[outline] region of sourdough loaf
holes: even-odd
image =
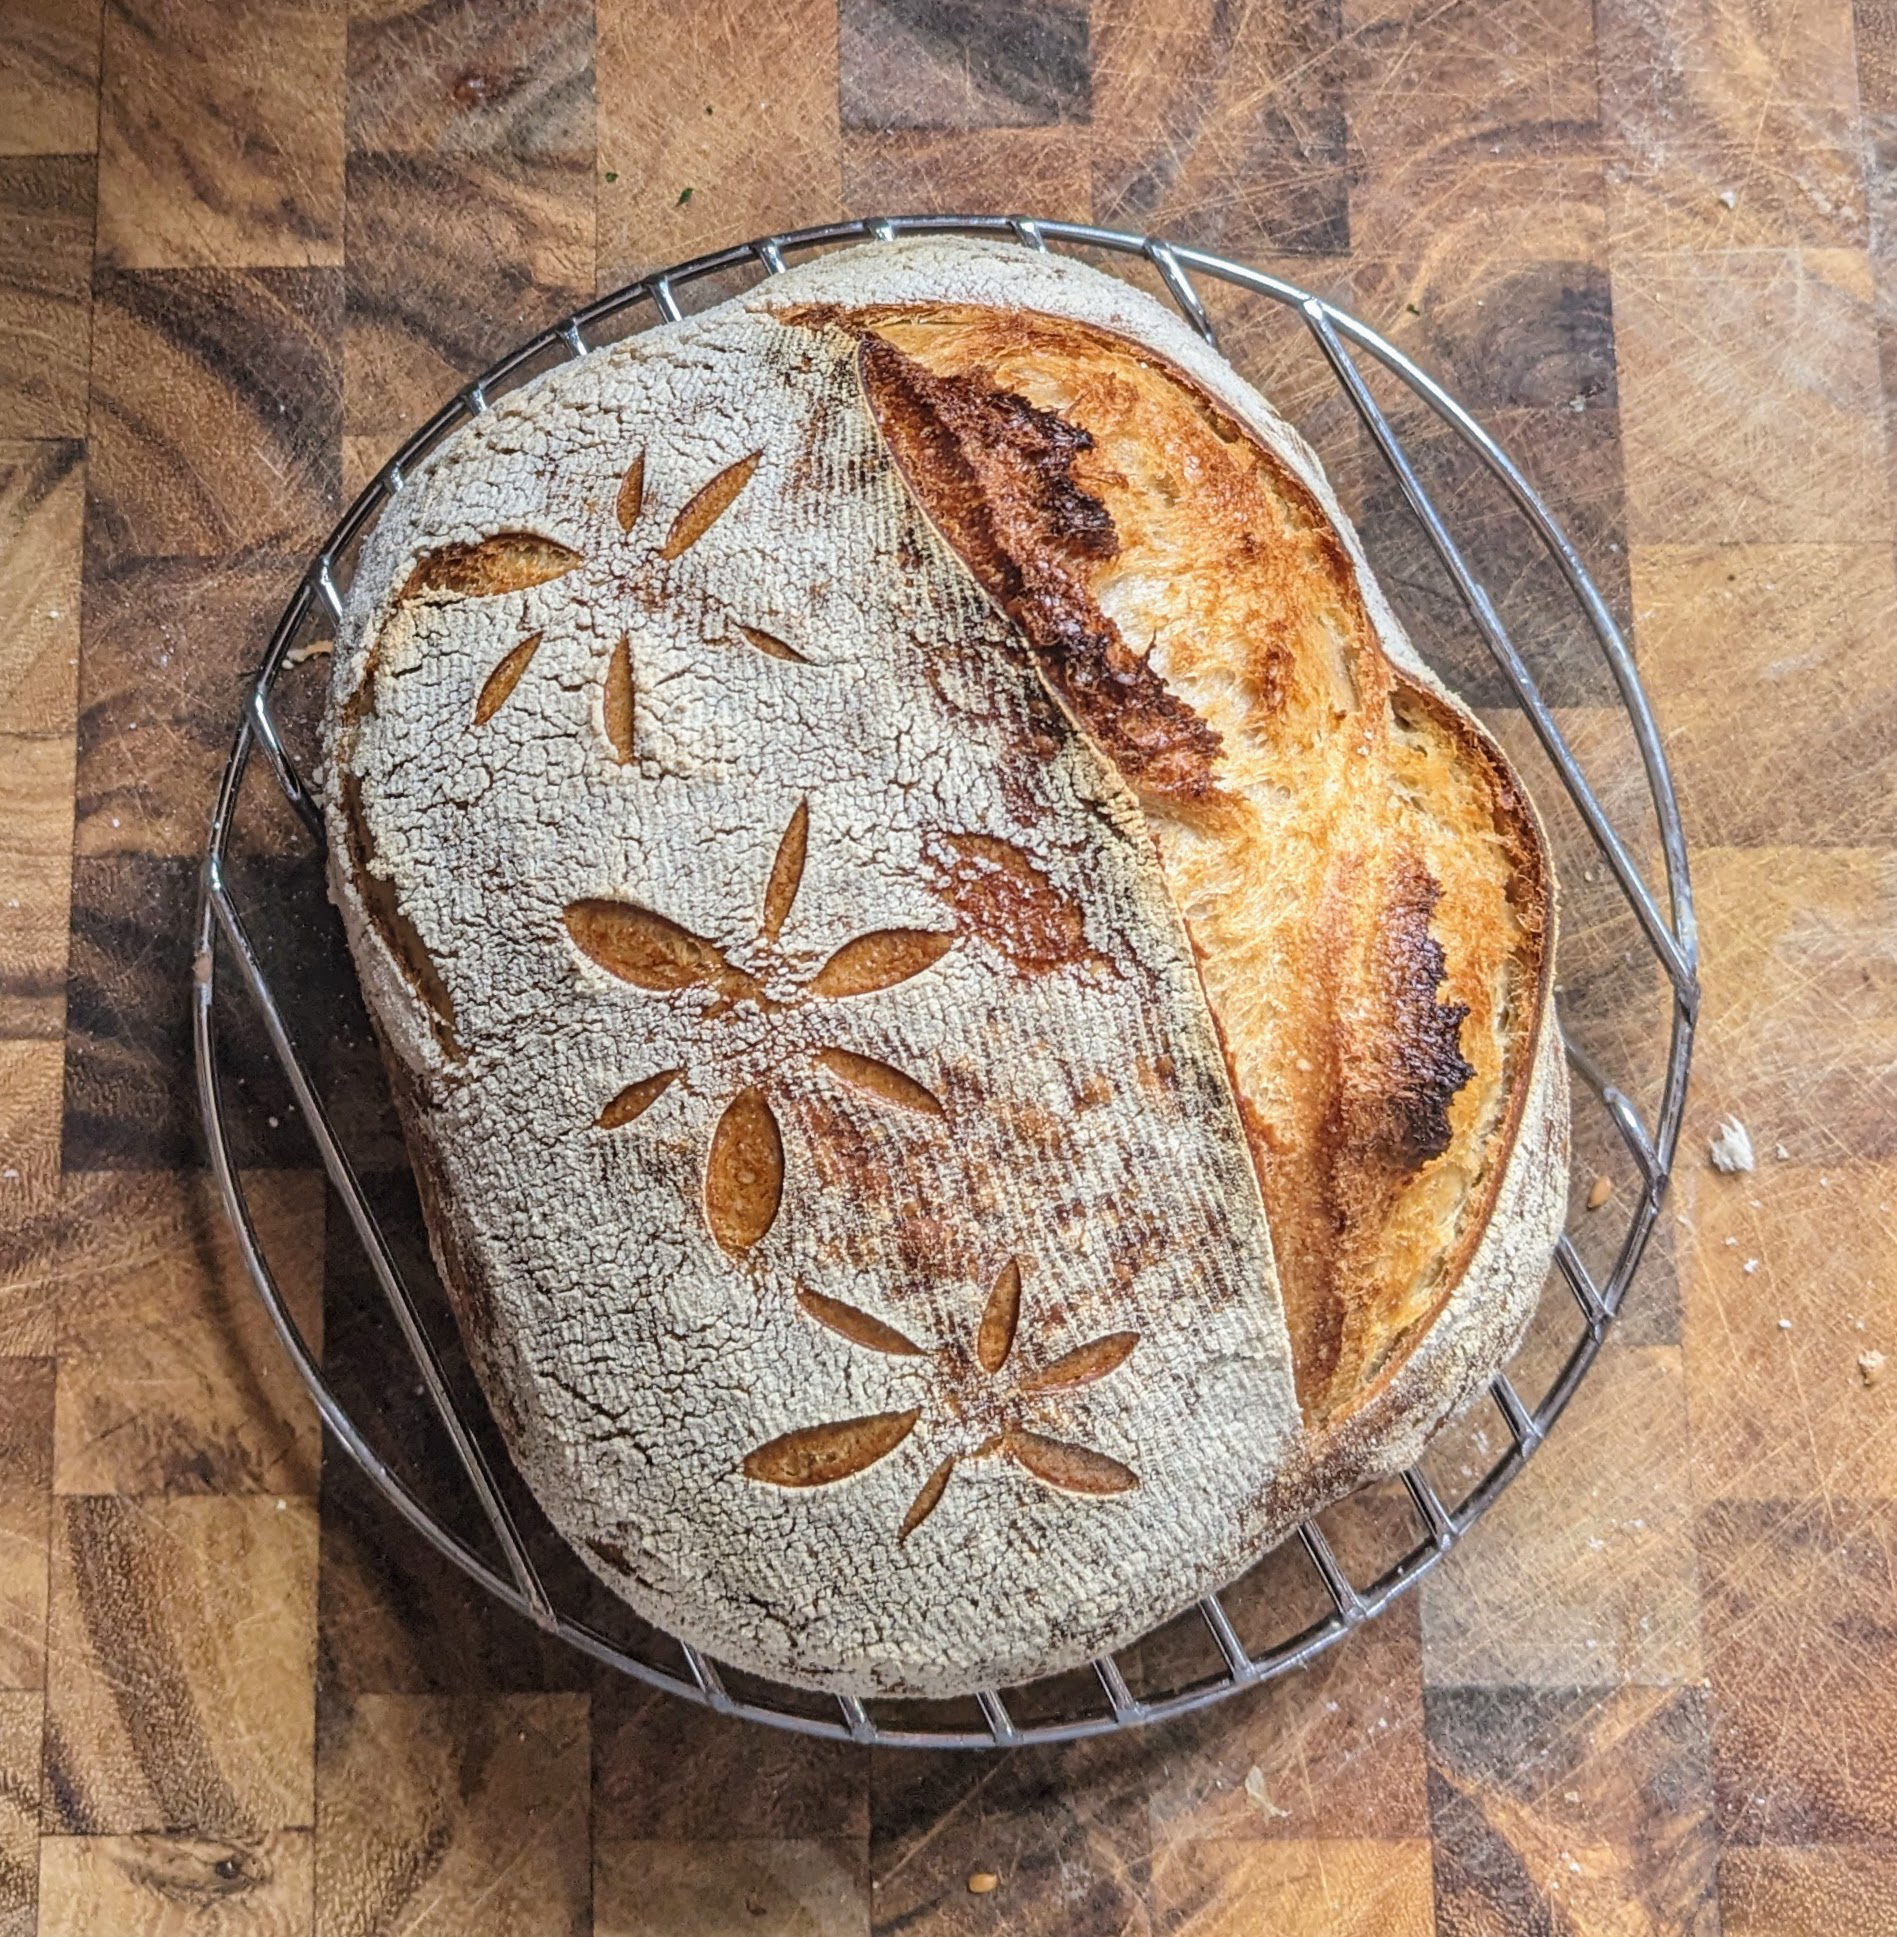
[[[849,249],[533,382],[443,445],[376,526],[347,600],[326,725],[332,884],[386,1052],[442,1272],[477,1371],[521,1470],[561,1533],[643,1615],[741,1667],[838,1692],[943,1694],[1023,1680],[1119,1646],[1236,1574],[1323,1501],[1413,1459],[1430,1430],[1482,1389],[1532,1311],[1564,1212],[1567,1106],[1552,1010],[1553,888],[1536,815],[1492,740],[1410,650],[1308,448],[1232,370],[1149,297],[1072,261],[989,243],[929,239]]]

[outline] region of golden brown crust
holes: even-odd
[[[869,327],[861,333],[860,367],[864,390],[886,442],[938,525],[985,589],[1021,628],[1052,687],[1130,782],[1146,793],[1194,799],[1210,791],[1218,736],[1159,679],[1143,656],[1131,650],[1089,590],[1092,571],[1118,553],[1112,522],[1102,502],[1075,482],[1075,461],[1094,448],[1088,431],[987,381],[981,371],[934,373]]]
[[[1341,538],[1307,482],[1165,358],[1085,323],[1024,311],[931,304],[825,314],[860,337],[864,388],[900,467],[933,520],[1024,633],[1052,689],[1140,795],[1199,961],[1268,1207],[1302,1405],[1313,1428],[1334,1428],[1384,1388],[1440,1316],[1482,1238],[1524,1105],[1545,998],[1550,883],[1533,815],[1486,734],[1386,654]]]
[[[563,545],[530,532],[506,529],[478,542],[457,542],[422,553],[397,594],[397,602],[428,594],[445,594],[456,597],[486,597],[534,586],[564,575],[580,563],[580,556]]]
[[[1398,672],[1392,693],[1397,723],[1428,721],[1431,734],[1478,778],[1479,795],[1491,808],[1490,830],[1506,856],[1499,886],[1509,912],[1495,924],[1513,923],[1519,938],[1510,960],[1516,978],[1514,1015],[1500,1019],[1507,1038],[1506,1080],[1501,1086],[1501,1111],[1490,1133],[1494,1152],[1465,1207],[1435,1275],[1435,1296],[1392,1333],[1354,1403],[1361,1411],[1389,1386],[1414,1346],[1440,1318],[1489,1229],[1504,1180],[1505,1160],[1521,1137],[1535,1082],[1535,1066],[1551,1011],[1553,971],[1552,928],[1553,887],[1543,840],[1533,809],[1492,741],[1462,714],[1421,683]],[[1470,986],[1476,980],[1465,963],[1450,986]],[[1482,934],[1477,910],[1468,915],[1472,934]]]

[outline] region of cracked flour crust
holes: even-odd
[[[335,894],[391,1065],[436,1247],[475,1365],[523,1473],[561,1533],[640,1614],[740,1667],[839,1692],[942,1694],[1024,1680],[1118,1647],[1242,1570],[1316,1500],[1400,1454],[1474,1389],[1520,1330],[1559,1221],[1559,1067],[1546,1004],[1529,1101],[1474,1263],[1479,1310],[1426,1338],[1337,1449],[1303,1426],[1259,1183],[1199,974],[1137,798],[1041,681],[1016,632],[917,506],[875,428],[850,335],[777,319],[796,303],[1009,302],[1077,315],[1153,343],[1315,477],[1315,465],[1263,405],[1143,296],[1080,268],[985,245],[930,243],[850,251],[538,380],[450,439],[388,508],[352,586],[333,668],[326,795]],[[1394,657],[1402,637],[1365,576],[1366,596]]]

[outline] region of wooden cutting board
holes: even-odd
[[[0,37],[0,1932],[437,1932],[1786,1932],[1897,1929],[1897,1384],[1873,1355],[1897,1355],[1897,616],[1883,358],[1897,289],[1886,188],[1897,143],[1897,12],[1888,1],[1604,0],[790,0],[675,10],[648,0],[9,0]],[[1343,299],[1445,376],[1545,484],[1632,629],[1685,803],[1707,963],[1695,1093],[1673,1198],[1623,1332],[1530,1472],[1448,1567],[1310,1673],[1148,1736],[999,1758],[865,1754],[723,1723],[589,1670],[450,1577],[322,1445],[215,1219],[193,1125],[185,977],[195,859],[246,671],[306,552],[403,433],[501,349],[592,295],[654,265],[779,226],[901,208],[1027,209],[1164,232],[1247,256]],[[359,1340],[371,1305],[349,1240],[293,1127],[256,1149],[255,1201],[308,1327]],[[1727,1113],[1750,1128],[1758,1171],[1715,1175],[1706,1140]],[[1556,694],[1577,744],[1607,730],[1602,694]]]

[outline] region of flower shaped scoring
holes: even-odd
[[[1023,1303],[1020,1261],[1009,1260],[990,1292],[970,1349],[954,1340],[929,1353],[896,1328],[849,1304],[806,1290],[798,1295],[805,1313],[854,1344],[896,1358],[933,1358],[938,1411],[930,1430],[951,1448],[935,1466],[907,1510],[897,1536],[905,1542],[939,1505],[959,1461],[996,1457],[1011,1461],[1050,1488],[1077,1495],[1106,1496],[1133,1490],[1140,1483],[1135,1471],[1103,1452],[1049,1436],[1029,1423],[1043,1396],[1095,1383],[1117,1371],[1140,1342],[1136,1331],[1105,1334],[1037,1366],[1023,1365],[1015,1353]],[[746,1477],[788,1489],[828,1485],[863,1472],[899,1447],[917,1427],[926,1408],[920,1407],[795,1429],[753,1450],[742,1462]]]
[[[802,879],[808,833],[808,806],[799,806],[780,844],[766,893],[763,921],[744,963],[656,912],[628,902],[592,899],[568,906],[565,924],[579,948],[610,973],[652,993],[711,995],[705,1020],[781,1015],[815,1001],[874,992],[919,975],[953,944],[953,934],[897,929],[858,936],[809,973],[779,942]],[[757,471],[763,453],[754,451],[713,474],[678,509],[662,536],[647,544],[646,452],[635,454],[618,482],[611,510],[623,542],[608,542],[595,558],[531,530],[511,529],[421,552],[396,598],[492,598],[533,589],[577,572],[593,584],[596,604],[611,597],[668,595],[675,589],[667,571],[737,502]],[[737,1088],[713,1135],[706,1165],[704,1203],[712,1234],[729,1255],[743,1254],[770,1229],[781,1203],[784,1147],[765,1086],[783,1060],[752,1056],[761,1066]],[[807,1029],[778,1029],[778,1046],[792,1063],[809,1058],[858,1092],[897,1107],[939,1116],[942,1105],[926,1087],[886,1062],[812,1039]],[[629,638],[623,633],[604,657],[597,718],[616,764],[635,760],[635,682]],[[483,729],[501,711],[530,671],[544,634],[528,632],[491,668],[474,702],[472,725]],[[597,1127],[615,1130],[642,1115],[685,1071],[682,1066],[662,1069],[623,1087],[604,1107]],[[805,654],[764,629],[727,613],[725,633],[769,659],[804,666]]]
[[[491,598],[530,589],[580,571],[593,577],[605,595],[625,594],[641,584],[665,586],[664,569],[690,549],[737,500],[758,468],[762,453],[754,452],[719,471],[682,506],[658,544],[642,549],[631,542],[645,509],[645,452],[640,451],[625,470],[614,497],[615,520],[625,539],[596,560],[531,530],[505,529],[478,541],[453,543],[421,553],[397,596],[398,603],[414,597]],[[607,655],[602,674],[600,721],[614,760],[623,766],[634,759],[635,686],[629,637],[623,633]],[[530,669],[544,634],[536,630],[523,636],[490,671],[475,701],[473,725],[483,727],[500,711]],[[767,657],[795,664],[808,664],[803,654],[766,630],[728,615],[726,630]]]
[[[730,950],[635,902],[607,898],[575,901],[564,909],[564,926],[581,953],[610,975],[654,996],[695,1000],[703,1025],[705,1075],[731,1090],[705,1153],[702,1206],[714,1240],[729,1257],[742,1257],[773,1228],[785,1184],[783,1138],[767,1092],[813,1066],[875,1103],[925,1115],[945,1114],[934,1092],[894,1064],[831,1043],[819,1020],[827,1003],[893,988],[927,971],[954,945],[956,933],[892,927],[856,935],[820,961],[783,943],[804,876],[810,829],[809,803],[798,804],[776,848],[755,936]],[[1106,1497],[1137,1488],[1139,1475],[1109,1454],[1043,1432],[1035,1415],[1051,1396],[1109,1378],[1140,1344],[1135,1331],[1107,1333],[1050,1359],[1016,1352],[1022,1309],[1022,1266],[1011,1259],[992,1286],[973,1337],[924,1348],[892,1325],[837,1299],[801,1290],[800,1309],[859,1348],[926,1363],[929,1390],[916,1407],[792,1430],[753,1450],[741,1463],[748,1479],[788,1489],[830,1485],[863,1472],[902,1446],[923,1420],[942,1452],[897,1530],[905,1543],[939,1506],[960,1461],[1010,1461],[1043,1486],[1071,1495]],[[684,502],[656,543],[634,530],[647,518],[646,452],[638,452],[620,477],[611,506],[618,532],[592,557],[532,530],[510,529],[420,552],[395,601],[500,598],[576,574],[590,586],[595,611],[614,597],[652,603],[679,590],[669,570],[741,497],[762,461],[756,450],[719,470]],[[1084,930],[1065,907],[1027,895],[1043,878],[1002,843],[973,836],[957,845],[950,879],[959,912],[1000,911],[1001,950],[1029,966],[1085,957]],[[636,686],[629,634],[621,633],[599,669],[597,725],[616,764],[635,761]],[[544,632],[523,627],[521,636],[488,672],[473,703],[471,728],[486,729],[531,672]],[[626,1083],[600,1110],[595,1127],[613,1132],[640,1119],[688,1070],[681,1062]],[[810,663],[794,645],[728,611],[723,632],[766,658],[799,667]]]
[[[704,1208],[713,1237],[728,1255],[741,1256],[769,1231],[781,1203],[784,1164],[781,1132],[764,1089],[780,1080],[785,1069],[811,1061],[865,1097],[902,1109],[939,1117],[943,1106],[927,1087],[892,1064],[822,1041],[805,1016],[811,1006],[892,988],[924,972],[954,945],[953,932],[889,928],[856,935],[815,966],[781,943],[801,885],[809,842],[809,803],[797,807],[779,843],[764,895],[761,925],[741,964],[720,947],[650,909],[628,901],[596,899],[573,902],[565,911],[566,930],[583,953],[609,974],[653,994],[695,994],[704,1004],[702,1020],[730,1024],[735,1036],[731,1057],[744,1076],[710,1138],[704,1182]],[[596,1127],[610,1131],[638,1119],[686,1070],[674,1065],[626,1084],[601,1110]]]

